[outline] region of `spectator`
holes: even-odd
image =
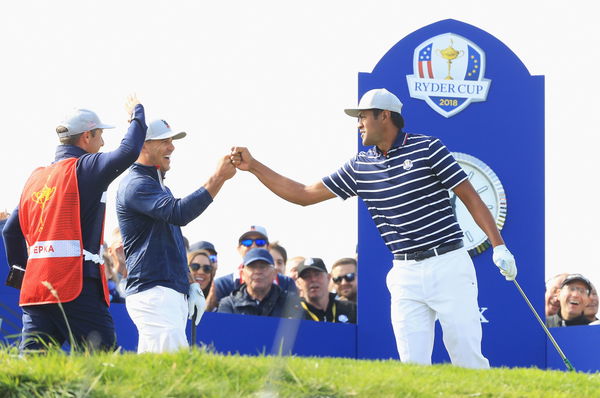
[[[269,247],[270,254],[273,256],[275,263],[275,268],[278,274],[285,275],[286,264],[287,260],[287,252],[284,247],[281,246],[278,241],[277,241],[270,244]]]
[[[357,263],[355,259],[351,258],[343,258],[336,261],[332,266],[331,277],[338,299],[357,303]]]
[[[211,242],[205,241],[199,241],[189,246],[188,252],[191,252],[199,250],[204,250],[208,251],[210,257],[211,263],[215,269],[218,269],[218,254],[214,246]]]
[[[301,313],[298,297],[295,293],[285,291],[274,283],[276,273],[273,258],[265,248],[253,248],[247,252],[243,260],[242,276],[245,282],[228,296],[222,299],[218,307],[218,312],[237,314],[292,318],[298,318]]]
[[[558,295],[563,281],[567,277],[568,273],[562,273],[556,275],[548,280],[546,283],[545,302],[545,311],[546,319],[550,316],[556,315],[560,308],[560,304],[558,299]]]
[[[597,316],[599,303],[597,291],[594,285],[591,283],[591,290],[587,304],[584,310],[584,315],[591,321],[589,322],[594,322],[598,320]]]
[[[269,249],[269,244],[267,232],[265,228],[257,225],[252,225],[249,230],[244,233],[239,237],[237,251],[243,259],[252,248],[260,248]],[[229,295],[235,290],[239,288],[243,282],[243,263],[238,267],[238,271],[215,279],[214,287],[215,299],[217,303],[223,298]],[[275,274],[274,283],[280,286],[281,290],[297,293],[296,285],[292,279],[282,274]]]
[[[119,291],[118,286],[119,280],[114,271],[115,268],[112,262],[112,259],[109,254],[106,249],[103,253],[104,267],[108,290],[111,303],[125,303],[124,295]]]
[[[200,249],[191,252],[187,254],[188,263],[192,276],[193,280],[199,283],[205,297],[208,297],[213,282],[214,276],[216,272],[216,268],[210,260],[210,253],[208,250]]]
[[[5,209],[4,211],[0,211],[0,233],[1,233],[3,229],[6,222],[10,215]],[[4,253],[1,254],[4,255]]]
[[[173,131],[165,120],[157,119],[149,124],[140,155],[120,184],[117,192],[116,209],[123,240],[128,273],[126,292],[126,305],[128,313],[139,331],[138,353],[149,352],[157,353],[175,351],[188,345],[185,332],[187,320],[195,318],[195,325],[199,323],[206,306],[205,298],[199,284],[192,280],[188,265],[181,227],[196,219],[213,201],[225,182],[234,176],[236,171],[227,156],[220,157],[216,170],[205,183],[184,198],[175,198],[163,181],[166,173],[170,170],[171,156],[175,148],[173,141],[185,137],[186,133]]]
[[[111,272],[112,278],[116,284],[116,288],[120,296],[125,297],[125,293],[127,272],[125,257],[120,229],[118,227],[113,230],[111,237],[111,241],[107,251],[109,258],[110,256]]]
[[[569,274],[562,283],[558,297],[560,304],[560,309],[556,315],[552,315],[548,317],[546,322],[548,327],[558,327],[590,324],[590,320],[584,315],[584,309],[588,302],[590,293],[592,288],[591,284],[587,278],[580,274]]]
[[[307,258],[302,265],[298,266],[298,280],[299,288],[302,293],[302,298],[301,305],[304,310],[304,319],[322,322],[347,323],[356,323],[356,306],[353,302],[340,300],[336,299],[335,294],[328,291],[330,276],[327,271],[326,266],[320,258]]]

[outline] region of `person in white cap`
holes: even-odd
[[[186,132],[175,132],[165,120],[159,119],[151,122],[148,127],[146,139],[137,162],[133,164],[128,175],[121,181],[117,194],[116,209],[124,247],[128,275],[125,294],[127,310],[139,332],[138,352],[169,352],[188,346],[185,331],[187,318],[194,319],[197,326],[205,308],[205,299],[199,284],[192,278],[188,267],[184,242],[181,228],[199,216],[210,204],[225,182],[235,175],[236,170],[227,155],[221,158],[215,172],[204,185],[184,198],[175,198],[163,181],[166,172],[170,170],[171,156],[175,148],[173,142],[186,136]]]
[[[384,88],[369,90],[362,97],[357,108],[346,109],[345,113],[358,119],[358,128],[364,146],[372,146],[368,151],[359,153],[337,171],[312,185],[304,185],[280,175],[255,159],[245,147],[232,147],[231,160],[239,169],[250,171],[269,189],[285,200],[305,206],[336,197],[346,199],[352,196],[360,196],[367,206],[384,242],[394,256],[393,266],[387,276],[387,283],[391,296],[391,318],[400,358],[404,362],[430,364],[434,338],[434,324],[436,317],[440,320],[444,333],[444,341],[453,364],[473,368],[489,368],[488,360],[481,353],[482,334],[477,301],[477,282],[472,261],[462,242],[463,234],[452,210],[448,191],[452,190],[463,202],[477,223],[487,235],[494,247],[493,260],[507,280],[514,280],[517,273],[514,258],[505,245],[490,212],[470,183],[468,177],[438,138],[403,132],[404,121],[401,115],[402,104],[396,96]]]
[[[50,344],[61,345],[72,336],[76,345],[73,349],[84,348],[110,350],[116,344],[114,324],[108,308],[109,298],[101,250],[106,202],[106,192],[110,183],[135,161],[142,147],[146,131],[144,109],[135,96],[128,98],[126,105],[131,122],[127,133],[117,150],[101,154],[99,150],[103,145],[103,131],[114,127],[102,122],[94,112],[86,109],[78,109],[64,119],[56,129],[61,145],[56,149],[55,163],[35,170],[27,182],[18,208],[12,215],[3,231],[9,264],[13,265],[11,273],[15,286],[19,287],[19,269],[25,269],[21,286],[20,302],[23,312],[23,329],[20,351],[43,350]],[[59,306],[59,302],[67,318],[67,324]]]

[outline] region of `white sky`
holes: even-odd
[[[14,209],[26,177],[37,166],[52,161],[57,140],[53,129],[71,107],[87,107],[96,111],[104,122],[117,124],[118,129],[106,131],[104,151],[116,148],[127,126],[123,105],[126,95],[135,91],[146,107],[148,118],[165,118],[174,128],[188,131],[188,137],[178,143],[166,182],[177,196],[185,196],[204,183],[214,169],[218,158],[233,145],[248,145],[256,157],[279,172],[305,183],[312,183],[335,170],[356,152],[355,120],[344,115],[342,108],[356,103],[357,73],[371,71],[379,59],[397,42],[419,28],[450,17],[476,26],[495,36],[515,52],[534,75],[546,75],[546,275],[564,271],[581,272],[600,284],[600,271],[593,250],[597,247],[596,156],[598,141],[600,79],[594,77],[599,64],[597,13],[593,1],[562,2],[509,0],[500,2],[450,1],[407,2],[403,1],[167,1],[35,1],[3,2],[0,6],[0,107],[4,134],[0,163],[3,174],[0,208]],[[226,185],[206,212],[183,229],[190,241],[209,240],[216,245],[220,258],[220,275],[240,263],[235,250],[238,236],[254,223],[267,227],[271,240],[280,240],[290,255],[322,257],[329,266],[337,258],[353,255],[356,245],[356,198],[345,202],[335,199],[306,209],[278,199],[249,174],[240,172]],[[113,200],[118,180],[109,191],[107,231],[117,226]],[[409,121],[418,130],[418,120]]]

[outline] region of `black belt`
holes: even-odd
[[[426,259],[432,257],[444,254],[458,249],[463,247],[463,243],[462,240],[457,242],[442,245],[436,248],[423,251],[416,252],[404,254],[398,254],[394,255],[394,260],[400,260],[405,261],[412,260],[421,261]]]

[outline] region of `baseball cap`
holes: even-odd
[[[579,281],[583,282],[588,288],[590,292],[592,289],[592,285],[590,281],[585,277],[581,274],[569,274],[561,284],[561,288],[570,283],[574,281]]]
[[[172,131],[170,126],[165,120],[161,119],[157,119],[149,123],[146,134],[145,141],[154,140],[159,140],[171,138],[175,140],[183,138],[188,134],[184,132],[177,133]]]
[[[190,252],[200,250],[206,250],[210,252],[215,255],[218,254],[213,244],[207,241],[198,241],[200,242],[196,242],[191,245],[190,244],[189,250]]]
[[[273,258],[268,250],[260,248],[255,248],[250,250],[246,254],[243,259],[243,265],[246,266],[256,261],[262,260],[266,262],[271,265],[275,264]]]
[[[106,124],[101,122],[97,114],[91,110],[78,108],[74,110],[61,121],[58,127],[63,127],[67,129],[67,132],[58,133],[59,138],[80,134],[86,131],[97,129],[111,129],[116,126]]]
[[[401,114],[402,104],[400,100],[395,95],[384,88],[373,89],[365,93],[362,97],[359,102],[358,108],[345,109],[344,112],[348,115],[357,118],[361,110],[376,109],[387,110]]]
[[[262,226],[257,225],[254,225],[250,226],[249,230],[240,236],[239,240],[240,242],[245,239],[250,235],[254,234],[258,234],[266,240],[268,241],[268,237],[266,229]]]
[[[318,258],[306,258],[302,264],[297,267],[297,275],[300,277],[303,271],[307,270],[308,269],[314,269],[323,272],[327,273],[328,271],[322,259]]]

